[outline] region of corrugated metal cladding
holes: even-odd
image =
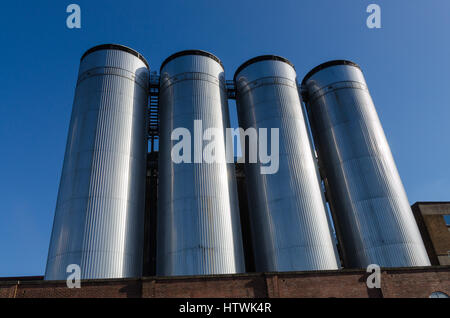
[[[251,231],[253,236],[256,271],[282,271],[338,269],[338,264],[336,248],[332,238],[330,221],[327,216],[324,197],[321,189],[319,176],[296,84],[296,73],[289,61],[277,56],[261,56],[244,63],[237,71],[235,76],[239,125],[244,129],[251,127],[258,128],[279,128],[279,171],[273,174],[260,174],[261,163],[245,163],[245,170],[249,194]]]
[[[82,278],[108,278],[137,277],[141,275],[142,268],[145,172],[147,148],[147,131],[148,78],[149,72],[144,59],[136,52],[128,48],[116,45],[105,45],[90,49],[81,61],[69,130],[45,276],[46,280],[59,280],[67,278],[66,267],[70,264],[80,265]]]
[[[303,88],[307,95],[306,102],[315,141],[319,156],[319,162],[324,171],[329,194],[341,239],[346,267],[364,267],[372,263],[387,267],[428,266],[430,263],[388,144],[361,70],[356,64],[348,61],[331,61],[316,68],[307,75],[303,82]]]
[[[157,275],[188,275],[237,273],[245,271],[234,169],[234,165],[225,163],[225,141],[222,135],[217,141],[216,155],[222,159],[223,163],[174,163],[171,158],[171,149],[178,141],[171,141],[171,133],[173,129],[180,127],[188,129],[192,137],[191,153],[194,158],[194,120],[202,120],[203,129],[215,127],[223,130],[230,125],[224,71],[218,59],[209,53],[201,51],[185,51],[173,55],[164,62],[161,71],[160,94],[160,110],[159,177],[157,247]]]

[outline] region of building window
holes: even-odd
[[[445,223],[446,223],[446,225],[450,227],[450,215],[443,215]]]
[[[429,297],[430,298],[448,298],[450,297],[446,294],[442,292],[438,291],[437,292],[433,292]]]

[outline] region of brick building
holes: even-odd
[[[450,202],[417,202],[411,207],[420,231],[432,265],[450,265]]]
[[[366,287],[367,272],[361,269],[349,270],[269,273],[256,273],[225,275],[179,277],[145,277],[138,279],[117,279],[83,280],[80,289],[67,289],[65,281],[42,281],[43,277],[31,277],[0,279],[0,297],[13,298],[46,297],[84,297],[88,298],[105,297],[135,297],[139,298],[184,297],[233,297],[237,298],[260,297],[276,298],[281,297],[333,297],[370,298],[413,297],[428,298],[434,293],[450,295],[450,266],[435,266],[418,268],[399,268],[383,269],[381,273],[381,289],[370,289]]]

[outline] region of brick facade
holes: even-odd
[[[440,291],[450,295],[450,266],[438,266],[434,267],[382,269],[380,289],[368,289],[366,285],[367,273],[363,270],[347,270],[304,272],[262,273],[229,275],[180,277],[145,277],[141,279],[84,280],[80,289],[68,289],[64,281],[44,281],[40,279],[29,280],[25,277],[17,280],[0,280],[0,297],[4,298],[13,297],[21,298],[46,297],[80,297],[87,298],[110,297],[150,298],[175,297],[234,297],[238,298],[279,297],[353,297],[361,298],[394,297],[428,297],[432,292]]]
[[[412,207],[413,212],[430,259],[431,265],[450,265],[450,231],[444,220],[444,215],[450,215],[450,202],[417,202]]]

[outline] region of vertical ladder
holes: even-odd
[[[150,73],[149,96],[148,121],[148,138],[150,145],[150,152],[155,152],[155,142],[159,140],[159,97],[160,77],[155,71]],[[233,80],[226,80],[227,97],[230,99],[236,99],[236,92],[234,82]]]
[[[160,76],[155,72],[151,72],[150,76],[149,95],[149,101],[148,118],[149,122],[148,127],[148,137],[150,144],[150,152],[155,152],[155,141],[159,139],[159,82]]]
[[[235,85],[233,80],[226,80],[225,83],[226,83],[227,95],[228,99],[236,99],[236,92]]]

